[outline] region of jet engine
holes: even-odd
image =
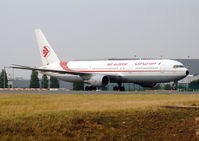
[[[93,86],[106,86],[109,82],[110,80],[108,76],[100,75],[94,75],[88,80],[84,82],[86,82],[92,85]]]

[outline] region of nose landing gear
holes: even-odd
[[[178,82],[179,81],[174,81],[174,83],[172,85],[172,90],[177,90]]]

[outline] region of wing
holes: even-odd
[[[24,66],[23,65],[11,64],[14,66],[10,66],[10,68],[19,69],[29,70],[33,70],[43,72],[51,72],[61,74],[65,74],[78,75],[84,79],[85,80],[86,80],[90,79],[93,75],[97,75],[98,74],[93,74],[88,72],[84,72],[72,71],[60,70],[50,69],[46,69],[34,67]],[[121,78],[121,76],[117,75],[112,75],[108,74],[110,75],[105,75],[109,77],[111,82],[120,82]]]
[[[52,72],[61,74],[65,74],[80,75],[90,75],[90,73],[83,72],[73,71],[60,70],[50,69],[46,69],[34,67],[25,66],[21,65],[11,64],[14,65],[9,67],[12,68],[17,69],[32,70],[44,72]]]

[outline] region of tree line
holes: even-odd
[[[44,74],[42,77],[41,84],[38,77],[38,72],[33,70],[31,76],[29,88],[58,88],[60,87],[59,82],[57,78],[51,76],[49,80],[47,76],[47,75]],[[199,79],[193,81],[188,84],[180,84],[178,85],[178,89],[183,90],[191,91],[195,90],[199,90]],[[6,69],[3,69],[0,75],[0,88],[8,88],[8,81],[7,74],[5,70]],[[171,90],[172,88],[170,84],[166,84],[162,86],[159,84],[158,83],[155,87],[151,88],[146,88],[144,89],[161,90]],[[73,90],[84,90],[84,83],[80,82],[74,82],[73,85]]]
[[[47,75],[43,74],[45,75],[42,76],[41,85],[38,77],[38,72],[37,72],[33,70],[31,76],[29,88],[58,88],[60,87],[59,82],[57,78],[51,76],[49,81],[49,79],[48,79]],[[6,71],[3,69],[0,76],[0,88],[8,88],[8,80]],[[49,84],[50,81],[50,86]]]
[[[38,72],[33,70],[31,76],[30,84],[30,88],[49,88],[49,81],[47,75],[44,74],[42,77],[41,84],[40,86],[38,75]],[[52,76],[50,76],[50,88],[58,88],[60,87],[58,79]]]

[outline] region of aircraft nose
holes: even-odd
[[[187,69],[185,73],[187,75],[189,75],[189,71]]]

